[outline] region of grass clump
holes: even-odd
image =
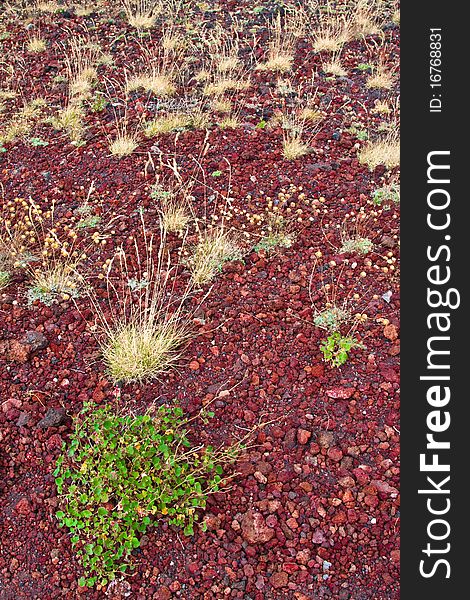
[[[294,58],[297,39],[302,36],[304,29],[303,15],[302,11],[287,11],[283,18],[279,12],[274,20],[268,24],[269,42],[266,62],[257,65],[257,70],[267,70],[282,73],[289,72],[292,68]]]
[[[211,281],[222,269],[224,262],[239,260],[243,259],[243,254],[239,238],[235,233],[220,226],[208,230],[201,233],[199,241],[195,247],[192,255],[189,260],[189,267],[193,282],[198,285],[203,285]]]
[[[26,46],[28,52],[35,53],[39,53],[45,51],[47,47],[47,43],[44,39],[37,36],[33,36],[35,37],[31,37]]]
[[[155,527],[164,519],[183,529],[185,535],[192,535],[200,516],[199,510],[204,509],[209,495],[220,490],[227,481],[223,476],[223,464],[235,459],[240,446],[216,450],[210,446],[192,445],[187,436],[190,419],[184,417],[181,408],[164,406],[142,415],[119,416],[108,406],[97,408],[88,402],[75,420],[75,426],[68,445],[64,444],[54,472],[60,500],[59,510],[56,514],[60,525],[69,528],[72,544],[82,563],[84,574],[79,581],[80,586],[105,585],[133,568],[133,550],[139,547],[141,536],[151,527]],[[200,417],[213,416],[209,413]],[[204,530],[204,522],[199,526]]]
[[[159,116],[145,124],[144,129],[144,135],[149,138],[159,135],[169,133],[173,131],[181,131],[192,126],[192,119],[190,113],[183,113],[178,112]]]
[[[390,90],[393,86],[395,79],[394,74],[382,64],[379,64],[374,70],[373,74],[368,77],[365,84],[367,88],[372,89],[381,89]]]
[[[171,189],[165,190],[160,184],[156,184],[152,189],[150,195],[152,199],[156,200],[159,204],[159,210],[163,227],[166,231],[174,233],[181,233],[186,230],[191,220],[191,214],[185,192],[178,193],[178,190]]]
[[[159,97],[166,97],[174,95],[176,92],[176,87],[172,81],[170,76],[165,74],[155,72],[152,74],[139,75],[129,79],[126,84],[126,91],[129,93],[137,90],[142,89]]]
[[[159,377],[161,373],[177,366],[186,344],[194,335],[193,314],[186,306],[192,296],[192,282],[184,283],[177,264],[173,264],[166,242],[166,232],[161,222],[159,239],[153,234],[149,234],[143,225],[143,236],[133,238],[133,246],[125,250],[122,246],[105,265],[106,273],[102,275],[106,288],[106,307],[91,288],[87,292],[97,315],[98,327],[103,335],[99,342],[109,377],[118,382],[141,382]]]
[[[131,155],[138,146],[137,136],[135,135],[129,134],[124,131],[118,131],[116,137],[110,142],[109,146],[109,150],[111,154],[119,158]]]
[[[50,119],[50,123],[55,129],[64,131],[70,139],[72,143],[77,144],[81,143],[85,129],[83,120],[85,115],[82,106],[77,102],[70,102],[67,106],[61,109],[56,116]]]
[[[359,162],[368,166],[370,170],[374,170],[378,165],[385,165],[389,170],[400,165],[400,141],[398,132],[392,131],[384,137],[380,138],[365,145],[361,150],[358,157]]]
[[[13,142],[19,139],[26,138],[31,132],[41,117],[42,110],[47,103],[42,98],[37,98],[23,104],[23,107],[13,114],[9,121],[0,128],[0,145]]]
[[[137,29],[151,29],[155,24],[156,20],[162,9],[162,2],[159,0],[121,0],[121,5],[126,15],[129,24]]]
[[[169,368],[179,356],[179,349],[188,337],[189,329],[176,318],[170,318],[162,322],[136,323],[125,324],[119,329],[114,330],[106,345],[101,350],[110,375],[115,381],[143,381],[152,375],[161,373]],[[145,286],[129,286],[139,289]]]

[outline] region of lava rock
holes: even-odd
[[[251,544],[265,543],[272,539],[275,534],[274,530],[269,528],[266,524],[264,519],[261,513],[255,512],[250,509],[243,515],[241,523],[242,537]]]
[[[57,427],[63,424],[66,420],[66,414],[64,409],[60,408],[50,408],[46,413],[46,415],[38,422],[37,427],[43,429],[51,427]]]

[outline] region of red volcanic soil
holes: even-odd
[[[295,240],[291,247],[247,252],[244,261],[226,263],[198,311],[199,335],[189,344],[180,368],[151,383],[122,385],[122,401],[135,412],[152,403],[177,403],[191,415],[211,400],[215,416],[208,425],[200,425],[189,435],[210,444],[228,443],[261,421],[252,446],[235,466],[237,473],[228,492],[210,497],[205,517],[209,530],[188,537],[164,521],[146,534],[135,554],[138,567],[119,596],[140,599],[271,599],[394,600],[399,598],[399,359],[398,205],[382,211],[370,202],[373,192],[396,173],[379,166],[373,172],[357,160],[358,149],[366,143],[349,130],[353,119],[373,131],[383,117],[373,111],[377,99],[397,98],[398,74],[392,91],[376,91],[364,86],[368,73],[356,65],[375,62],[379,36],[346,43],[341,58],[347,77],[329,78],[320,68],[325,57],[314,53],[306,38],[298,43],[292,82],[306,82],[317,72],[313,85],[327,117],[312,143],[313,152],[290,162],[282,157],[282,129],[257,126],[262,118],[268,122],[278,104],[272,72],[253,71],[250,88],[239,93],[242,126],[234,130],[210,127],[205,154],[200,156],[206,132],[189,130],[141,140],[135,153],[120,160],[108,152],[113,112],[86,112],[86,144],[77,147],[48,124],[37,124],[29,137],[48,141],[48,146],[35,146],[23,138],[7,144],[0,156],[1,201],[31,197],[41,205],[54,200],[63,220],[84,201],[93,180],[98,212],[119,216],[106,242],[89,253],[86,266],[91,277],[102,271],[102,264],[139,225],[138,207],[143,207],[148,228],[156,229],[157,213],[149,194],[160,156],[176,156],[183,174],[192,170],[191,157],[197,157],[210,185],[221,193],[231,187],[234,227],[242,227],[244,210],[254,213],[283,190],[303,208],[302,221],[292,220]],[[27,279],[20,271],[0,294],[0,599],[107,598],[106,590],[77,588],[82,569],[73,552],[67,531],[59,528],[55,514],[59,503],[52,470],[84,401],[115,403],[115,385],[107,378],[96,339],[84,317],[91,318],[88,299],[62,300],[47,306],[39,301],[27,304]],[[71,10],[40,18],[40,35],[49,42],[45,53],[27,53],[28,29],[13,18],[4,18],[4,49],[17,60],[14,86],[22,93],[6,103],[2,120],[20,108],[23,101],[39,96],[47,99],[46,113],[63,104],[66,91],[56,77],[64,69],[58,43],[87,26],[106,52],[113,53],[115,67],[100,66],[100,77],[118,78],[140,49],[123,18],[77,17]],[[321,299],[316,290],[328,279],[340,283],[341,300],[358,292],[357,311],[368,315],[356,332],[366,348],[352,350],[348,362],[338,369],[324,362],[319,345],[326,333],[314,325],[313,301]],[[346,217],[363,209],[371,214],[366,227],[375,249],[367,255],[340,254],[340,227]],[[238,12],[247,41],[262,19],[249,2],[224,2],[208,4]],[[385,64],[396,65],[399,49],[399,29],[391,25],[385,28]],[[146,109],[144,95],[131,97],[128,116],[135,121]],[[206,22],[225,19],[223,12],[198,12]],[[197,185],[193,192],[203,205],[207,192]],[[168,242],[177,248],[178,236]]]

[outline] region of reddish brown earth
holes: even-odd
[[[138,409],[153,401],[177,402],[191,414],[212,399],[216,418],[194,436],[210,443],[227,442],[261,420],[271,422],[257,432],[256,446],[236,465],[238,474],[229,492],[211,497],[205,518],[209,529],[190,538],[165,523],[148,533],[136,553],[139,569],[129,581],[133,599],[278,599],[391,600],[399,598],[399,292],[397,275],[383,270],[398,227],[398,208],[380,213],[370,232],[376,245],[374,255],[352,257],[342,272],[346,295],[355,285],[367,300],[368,321],[358,330],[368,349],[352,351],[350,359],[340,370],[325,365],[318,345],[324,334],[314,326],[308,283],[318,250],[324,252],[314,271],[313,286],[321,284],[320,268],[334,259],[339,267],[346,257],[335,252],[325,238],[325,223],[341,223],[346,213],[364,206],[386,171],[379,167],[373,173],[357,162],[356,138],[345,131],[344,116],[336,111],[348,99],[356,114],[372,108],[379,93],[364,88],[365,74],[352,68],[371,59],[363,42],[351,42],[342,55],[349,79],[334,81],[318,75],[318,89],[331,97],[330,116],[314,143],[318,152],[290,162],[281,157],[280,130],[254,129],[260,117],[253,108],[242,113],[245,126],[235,131],[211,129],[208,152],[201,162],[207,174],[220,169],[223,175],[211,184],[224,189],[228,176],[226,158],[232,167],[232,194],[241,209],[248,194],[273,196],[293,183],[328,211],[322,215],[310,205],[293,246],[273,254],[251,252],[243,263],[227,263],[201,310],[201,334],[190,344],[183,367],[154,384],[123,386],[123,400]],[[87,302],[26,305],[24,283],[19,275],[0,299],[0,529],[0,599],[9,600],[36,598],[106,598],[103,590],[76,589],[81,572],[65,530],[59,529],[54,514],[58,503],[52,471],[62,443],[70,432],[71,416],[78,413],[84,401],[114,402],[113,385],[104,377],[97,344],[84,319]],[[91,113],[88,144],[76,149],[60,134],[43,125],[33,135],[50,141],[48,146],[35,148],[19,140],[0,155],[0,171],[6,197],[33,197],[37,201],[55,198],[62,211],[72,210],[85,196],[91,179],[95,180],[96,194],[129,217],[121,220],[116,237],[89,259],[92,270],[136,224],[135,206],[142,203],[152,213],[148,190],[154,179],[143,170],[154,141],[143,141],[134,154],[121,160],[108,155],[105,116]],[[52,50],[33,57],[25,55],[25,67],[19,76],[26,99],[40,93],[58,104],[57,87],[50,84],[57,71],[57,59]],[[257,73],[245,97],[258,107],[272,107],[268,75]],[[49,40],[64,36],[64,26],[77,31],[85,19],[55,15],[55,23],[45,20],[40,33]],[[204,133],[187,131],[178,138],[178,156],[198,155]],[[116,19],[111,23],[96,19],[96,34],[104,46],[127,28],[124,21]],[[309,76],[321,63],[305,44],[297,50],[298,78]],[[21,49],[26,34],[23,26],[8,23],[11,36],[5,43]],[[389,60],[395,64],[398,51],[398,29],[387,29]],[[161,151],[170,152],[174,146],[174,134],[157,140]],[[224,2],[244,14],[250,3]],[[390,291],[389,303],[381,296]],[[340,241],[329,233],[332,244]]]

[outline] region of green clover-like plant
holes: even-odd
[[[168,519],[169,523],[183,528],[185,535],[192,535],[200,516],[200,510],[205,508],[208,495],[221,489],[229,479],[223,476],[222,464],[234,461],[241,448],[240,444],[217,450],[210,446],[193,446],[187,438],[187,429],[191,419],[184,418],[182,408],[161,406],[154,415],[124,416],[115,414],[110,406],[97,408],[88,402],[75,420],[75,427],[68,444],[64,444],[54,472],[60,503],[57,515],[60,525],[69,528],[72,544],[80,559],[85,573],[78,583],[82,586],[104,585],[133,568],[133,551],[140,546],[140,538],[150,526],[157,526],[162,519]],[[204,522],[199,526],[204,530]]]
[[[357,341],[353,336],[342,336],[340,332],[336,331],[324,339],[320,347],[325,361],[330,363],[332,366],[337,367],[341,366],[348,361],[350,350],[354,348],[365,348],[365,346]]]

